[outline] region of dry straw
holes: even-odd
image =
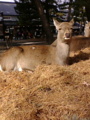
[[[23,72],[0,72],[0,120],[90,120],[90,59],[89,61],[90,48],[89,48],[82,50],[75,53],[72,53],[70,59],[70,64],[72,65],[61,67],[62,66],[52,65],[42,65],[38,67],[37,68],[33,73]]]

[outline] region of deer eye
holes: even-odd
[[[61,28],[58,29],[61,30]]]

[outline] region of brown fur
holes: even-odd
[[[1,66],[3,69],[4,70],[8,71],[13,70],[16,64],[18,57],[18,56],[20,53],[21,52],[24,50],[20,47],[14,47],[4,52],[0,57],[0,62]]]
[[[88,24],[85,24],[84,32],[84,36],[76,36],[72,38],[72,41],[70,46],[70,50],[73,51],[81,50],[82,49],[90,46],[90,22],[86,23]]]
[[[90,22],[86,23],[88,24],[85,24],[84,32],[84,36],[79,36],[81,35],[72,37],[72,41],[70,47],[71,52],[72,51],[75,51],[83,49],[87,47],[90,47]]]
[[[73,37],[72,40],[70,47],[70,51],[75,51],[83,49],[90,46],[90,37],[86,37],[82,36],[84,37]]]
[[[54,20],[54,24],[56,28],[58,31],[57,40],[57,44],[55,48],[53,45],[36,45],[26,46],[16,47],[12,48],[7,51],[2,55],[0,65],[1,63],[1,68],[4,70],[10,71],[11,70],[18,70],[27,69],[34,70],[38,65],[46,63],[44,64],[53,64],[66,65],[68,63],[69,51],[71,39],[71,35],[72,31],[71,29],[73,24],[73,20],[69,22],[59,23],[58,21]]]

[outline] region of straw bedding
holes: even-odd
[[[33,73],[22,71],[24,72],[0,72],[0,120],[90,120],[90,59],[89,61],[90,53],[90,48],[86,48],[86,49],[72,53],[71,52],[70,59],[70,64],[71,65],[67,66],[47,65],[42,65],[37,67],[35,71]]]

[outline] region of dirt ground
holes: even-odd
[[[44,65],[38,66],[34,72],[33,73],[22,71],[24,72],[0,72],[0,120],[90,120],[90,58],[90,48],[84,48],[86,49],[82,50],[70,54],[70,57],[69,62],[70,60],[69,66],[64,66],[50,65]]]

